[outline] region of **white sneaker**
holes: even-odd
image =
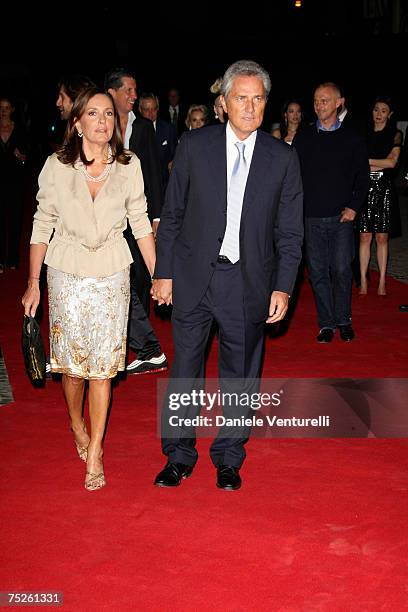
[[[51,379],[52,377],[51,366],[49,361],[47,360],[46,359],[45,371],[45,375],[47,379]]]
[[[157,357],[153,357],[147,360],[142,360],[136,359],[126,366],[126,371],[130,374],[136,374],[153,373],[166,370],[168,367],[168,363],[166,357],[164,353]]]

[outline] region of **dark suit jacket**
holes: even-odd
[[[346,126],[352,129],[358,133],[358,134],[364,138],[366,138],[367,134],[367,125],[366,121],[362,118],[357,116],[353,113],[348,110],[342,122],[342,126]]]
[[[179,105],[179,112],[177,120],[177,128],[176,130],[177,134],[177,138],[179,138],[183,132],[187,130],[187,127],[185,123],[187,112],[183,105]],[[163,111],[161,110],[160,112],[164,120],[171,124],[172,124],[171,117],[168,104],[165,104],[160,107]]]
[[[151,121],[138,116],[137,115],[132,125],[132,132],[129,143],[130,150],[134,152],[140,160],[144,183],[144,189],[146,197],[148,214],[150,219],[160,218],[163,201],[163,188],[161,167],[158,147],[154,128]]]
[[[154,277],[173,279],[173,304],[184,312],[191,312],[204,296],[212,276],[226,228],[227,186],[226,137],[225,126],[219,125],[186,132],[178,145],[168,186],[157,237],[157,262]],[[301,256],[303,233],[302,186],[299,163],[296,151],[288,145],[263,132],[258,131],[245,192],[240,227],[240,262],[244,284],[245,310],[252,321],[259,321],[267,319],[271,292],[277,290],[292,293]]]
[[[156,120],[156,140],[158,145],[162,172],[163,185],[166,186],[169,178],[168,164],[173,160],[177,144],[177,136],[175,128],[169,123],[159,118]]]

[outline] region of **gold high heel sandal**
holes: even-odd
[[[84,485],[86,490],[92,491],[100,489],[106,485],[106,481],[104,473],[103,460],[103,452],[101,452],[101,457],[100,455],[96,462],[91,461],[89,467],[87,467]],[[99,472],[88,471],[89,468],[94,469],[99,470]]]
[[[92,491],[100,489],[106,485],[106,480],[103,471],[97,474],[87,471],[84,485],[87,490]]]
[[[87,446],[82,446],[74,439],[74,441],[78,455],[81,460],[85,462],[87,462]],[[88,434],[84,420],[83,418],[82,420],[84,433]],[[71,428],[70,428],[73,433],[74,433],[73,429]]]

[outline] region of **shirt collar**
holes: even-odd
[[[316,122],[316,127],[318,131],[323,131],[327,132],[330,131],[334,131],[341,127],[341,121],[337,118],[334,124],[329,128],[325,128],[322,124],[319,119]]]
[[[131,127],[133,123],[136,118],[136,116],[133,111],[130,111],[128,115],[128,126],[130,126]]]
[[[134,120],[135,122],[136,117],[133,111],[128,112],[128,120],[125,132],[124,142],[124,146],[127,150],[129,147],[130,141],[130,137],[132,133],[132,127]]]
[[[229,121],[227,122],[226,131],[227,145],[235,145],[236,142],[244,142],[246,145],[253,146],[255,142],[257,134],[257,130],[251,133],[246,139],[242,141],[237,137],[232,128]]]
[[[339,112],[338,118],[341,123],[344,119],[348,111],[349,110],[345,108],[340,114]]]

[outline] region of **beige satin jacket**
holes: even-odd
[[[47,160],[39,176],[38,206],[35,214],[31,239],[32,244],[42,243],[49,244],[44,263],[58,270],[82,277],[103,277],[112,275],[128,266],[133,260],[127,243],[122,233],[126,227],[128,218],[136,240],[152,232],[148,217],[140,162],[134,154],[128,165],[113,162],[110,174],[93,201],[84,176],[79,167],[62,164],[54,153]],[[51,239],[54,228],[55,232]]]

